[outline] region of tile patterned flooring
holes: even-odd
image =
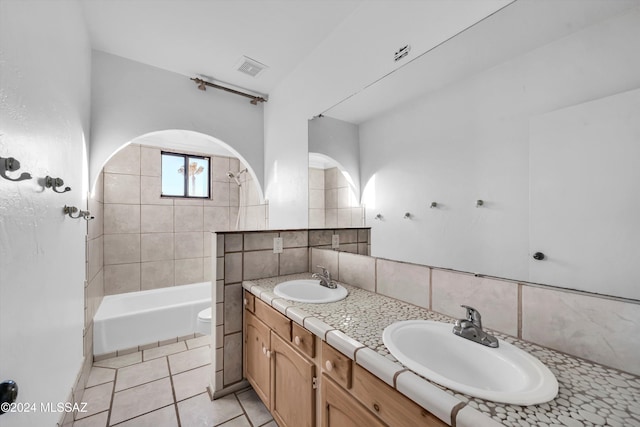
[[[94,362],[81,402],[87,402],[87,412],[78,414],[73,427],[213,427],[278,427],[251,387],[211,402],[207,389],[211,367],[209,335],[195,338],[112,358]]]

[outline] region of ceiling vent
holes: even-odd
[[[243,56],[236,65],[237,70],[252,77],[256,77],[261,74],[264,70],[268,68],[266,65],[259,62],[255,60],[245,56]]]

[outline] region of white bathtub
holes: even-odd
[[[94,318],[94,355],[100,355],[137,346],[188,335],[196,331],[197,314],[202,310],[211,306],[211,282],[203,282],[194,284],[114,295],[105,296]]]

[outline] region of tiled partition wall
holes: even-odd
[[[351,228],[349,229],[298,230],[277,230],[250,232],[217,232],[216,263],[216,294],[217,306],[215,359],[218,370],[215,375],[216,396],[225,394],[224,389],[242,380],[242,281],[306,272],[310,272],[309,247],[331,247],[332,234],[338,235],[341,243],[338,250],[348,250],[356,254],[360,251],[365,254],[370,253],[370,230],[366,228]],[[273,241],[274,237],[281,237],[283,241],[283,251],[280,255],[273,252]],[[327,252],[337,253],[331,250]]]
[[[104,290],[107,295],[194,283],[210,280],[210,231],[235,229],[240,200],[239,186],[225,174],[229,171],[236,172],[242,167],[238,159],[211,155],[211,184],[212,200],[161,198],[161,152],[160,148],[131,144],[115,154],[104,167]],[[249,174],[243,174],[243,202],[240,226],[255,229],[265,229],[267,224],[266,206],[259,203],[257,192]]]
[[[361,207],[352,192],[345,177],[339,169],[335,167],[329,169],[309,168],[309,228],[340,227],[360,227],[364,225],[364,207]]]
[[[95,218],[87,222],[86,255],[84,294],[85,301],[84,308],[83,351],[84,361],[72,390],[72,394],[67,401],[72,402],[80,402],[85,388],[93,360],[93,319],[104,295],[103,243],[103,208],[102,177],[99,177],[96,187],[96,193],[88,198],[87,208]],[[73,422],[73,413],[69,412],[61,417],[60,426],[70,426]]]
[[[471,305],[480,311],[484,327],[499,331],[541,345],[638,375],[640,371],[640,336],[637,332],[640,328],[640,301],[617,299],[550,287],[479,276],[471,274],[359,255],[318,249],[311,249],[311,264],[323,264],[336,274],[340,281],[388,296],[457,318],[463,318],[465,313],[460,304]]]

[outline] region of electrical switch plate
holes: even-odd
[[[334,235],[336,234],[332,235],[332,248],[335,249],[339,248],[339,235]]]
[[[278,254],[283,252],[283,238],[281,237],[275,237],[273,240],[273,253],[274,253]]]

